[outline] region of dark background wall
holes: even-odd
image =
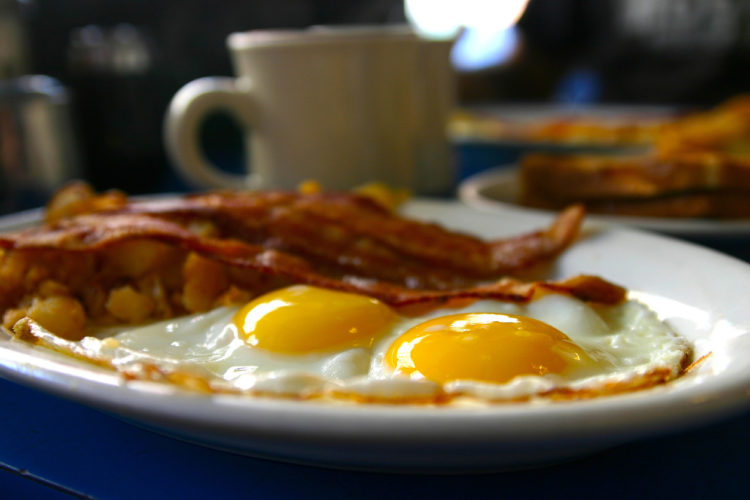
[[[266,28],[300,28],[316,24],[404,23],[403,0],[258,0],[230,2],[191,0],[31,0],[24,3],[23,18],[27,29],[31,72],[55,76],[71,90],[87,176],[98,189],[117,187],[135,193],[184,188],[169,167],[163,150],[161,129],[164,112],[172,95],[184,84],[200,76],[229,75],[232,71],[224,42],[228,32]],[[459,76],[459,103],[536,101],[672,103],[709,106],[731,95],[750,90],[750,0],[532,0],[518,25],[519,44],[513,56],[504,64]],[[227,117],[215,116],[204,127],[203,140],[214,159],[230,168],[239,168],[242,144],[238,131]]]

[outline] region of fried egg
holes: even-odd
[[[418,316],[404,316],[374,298],[297,284],[259,297],[244,306],[218,308],[207,312],[139,326],[92,329],[80,342],[56,340],[57,348],[90,360],[105,363],[136,378],[149,378],[153,367],[165,373],[179,371],[203,381],[208,390],[300,397],[327,397],[382,401],[445,401],[467,396],[481,401],[515,400],[558,395],[598,395],[652,385],[679,375],[689,357],[690,347],[686,340],[674,334],[650,309],[632,299],[614,306],[593,305],[564,294],[550,293],[523,304],[491,300],[478,300],[466,305],[431,310]]]

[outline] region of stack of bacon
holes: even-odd
[[[576,238],[584,211],[579,206],[566,209],[549,228],[517,237],[490,242],[400,217],[368,198],[348,193],[244,192],[220,192],[136,202],[117,192],[95,195],[86,185],[74,184],[60,191],[48,205],[45,225],[0,236],[0,311],[4,311],[3,323],[7,328],[26,315],[42,324],[56,322],[54,330],[71,339],[80,337],[87,322],[134,323],[208,309],[219,304],[242,302],[268,290],[296,282],[373,296],[401,310],[418,304],[427,306],[461,298],[494,298],[527,302],[538,290],[560,290],[586,300],[613,304],[623,299],[625,290],[595,277],[581,276],[562,281],[524,283],[507,275],[555,257]]]

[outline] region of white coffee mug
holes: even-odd
[[[293,189],[306,180],[317,180],[325,189],[340,190],[375,181],[384,182],[394,187],[406,187],[419,194],[441,194],[451,191],[455,181],[454,159],[446,134],[447,121],[454,102],[454,78],[449,56],[452,41],[423,40],[410,30],[400,27],[317,27],[299,31],[254,31],[230,34],[228,43],[237,77],[209,77],[196,80],[184,86],[172,99],[165,122],[165,142],[171,160],[188,179],[203,187],[236,188],[274,188]],[[207,114],[223,109],[235,117],[244,129],[250,152],[246,161],[247,173],[243,175],[229,174],[212,165],[201,150],[198,139],[200,126]]]

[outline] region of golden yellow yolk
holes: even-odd
[[[429,320],[413,327],[398,338],[391,346],[386,354],[387,362],[401,373],[442,383],[458,380],[471,380],[494,383],[503,383],[521,375],[544,375],[548,373],[564,373],[596,363],[563,333],[551,326],[535,319],[507,314],[485,313],[467,313],[450,315]]]
[[[250,345],[281,353],[298,354],[335,348],[371,346],[377,336],[398,319],[398,315],[384,303],[370,297],[301,285],[278,290],[264,295],[249,303],[235,314],[234,323]]]

